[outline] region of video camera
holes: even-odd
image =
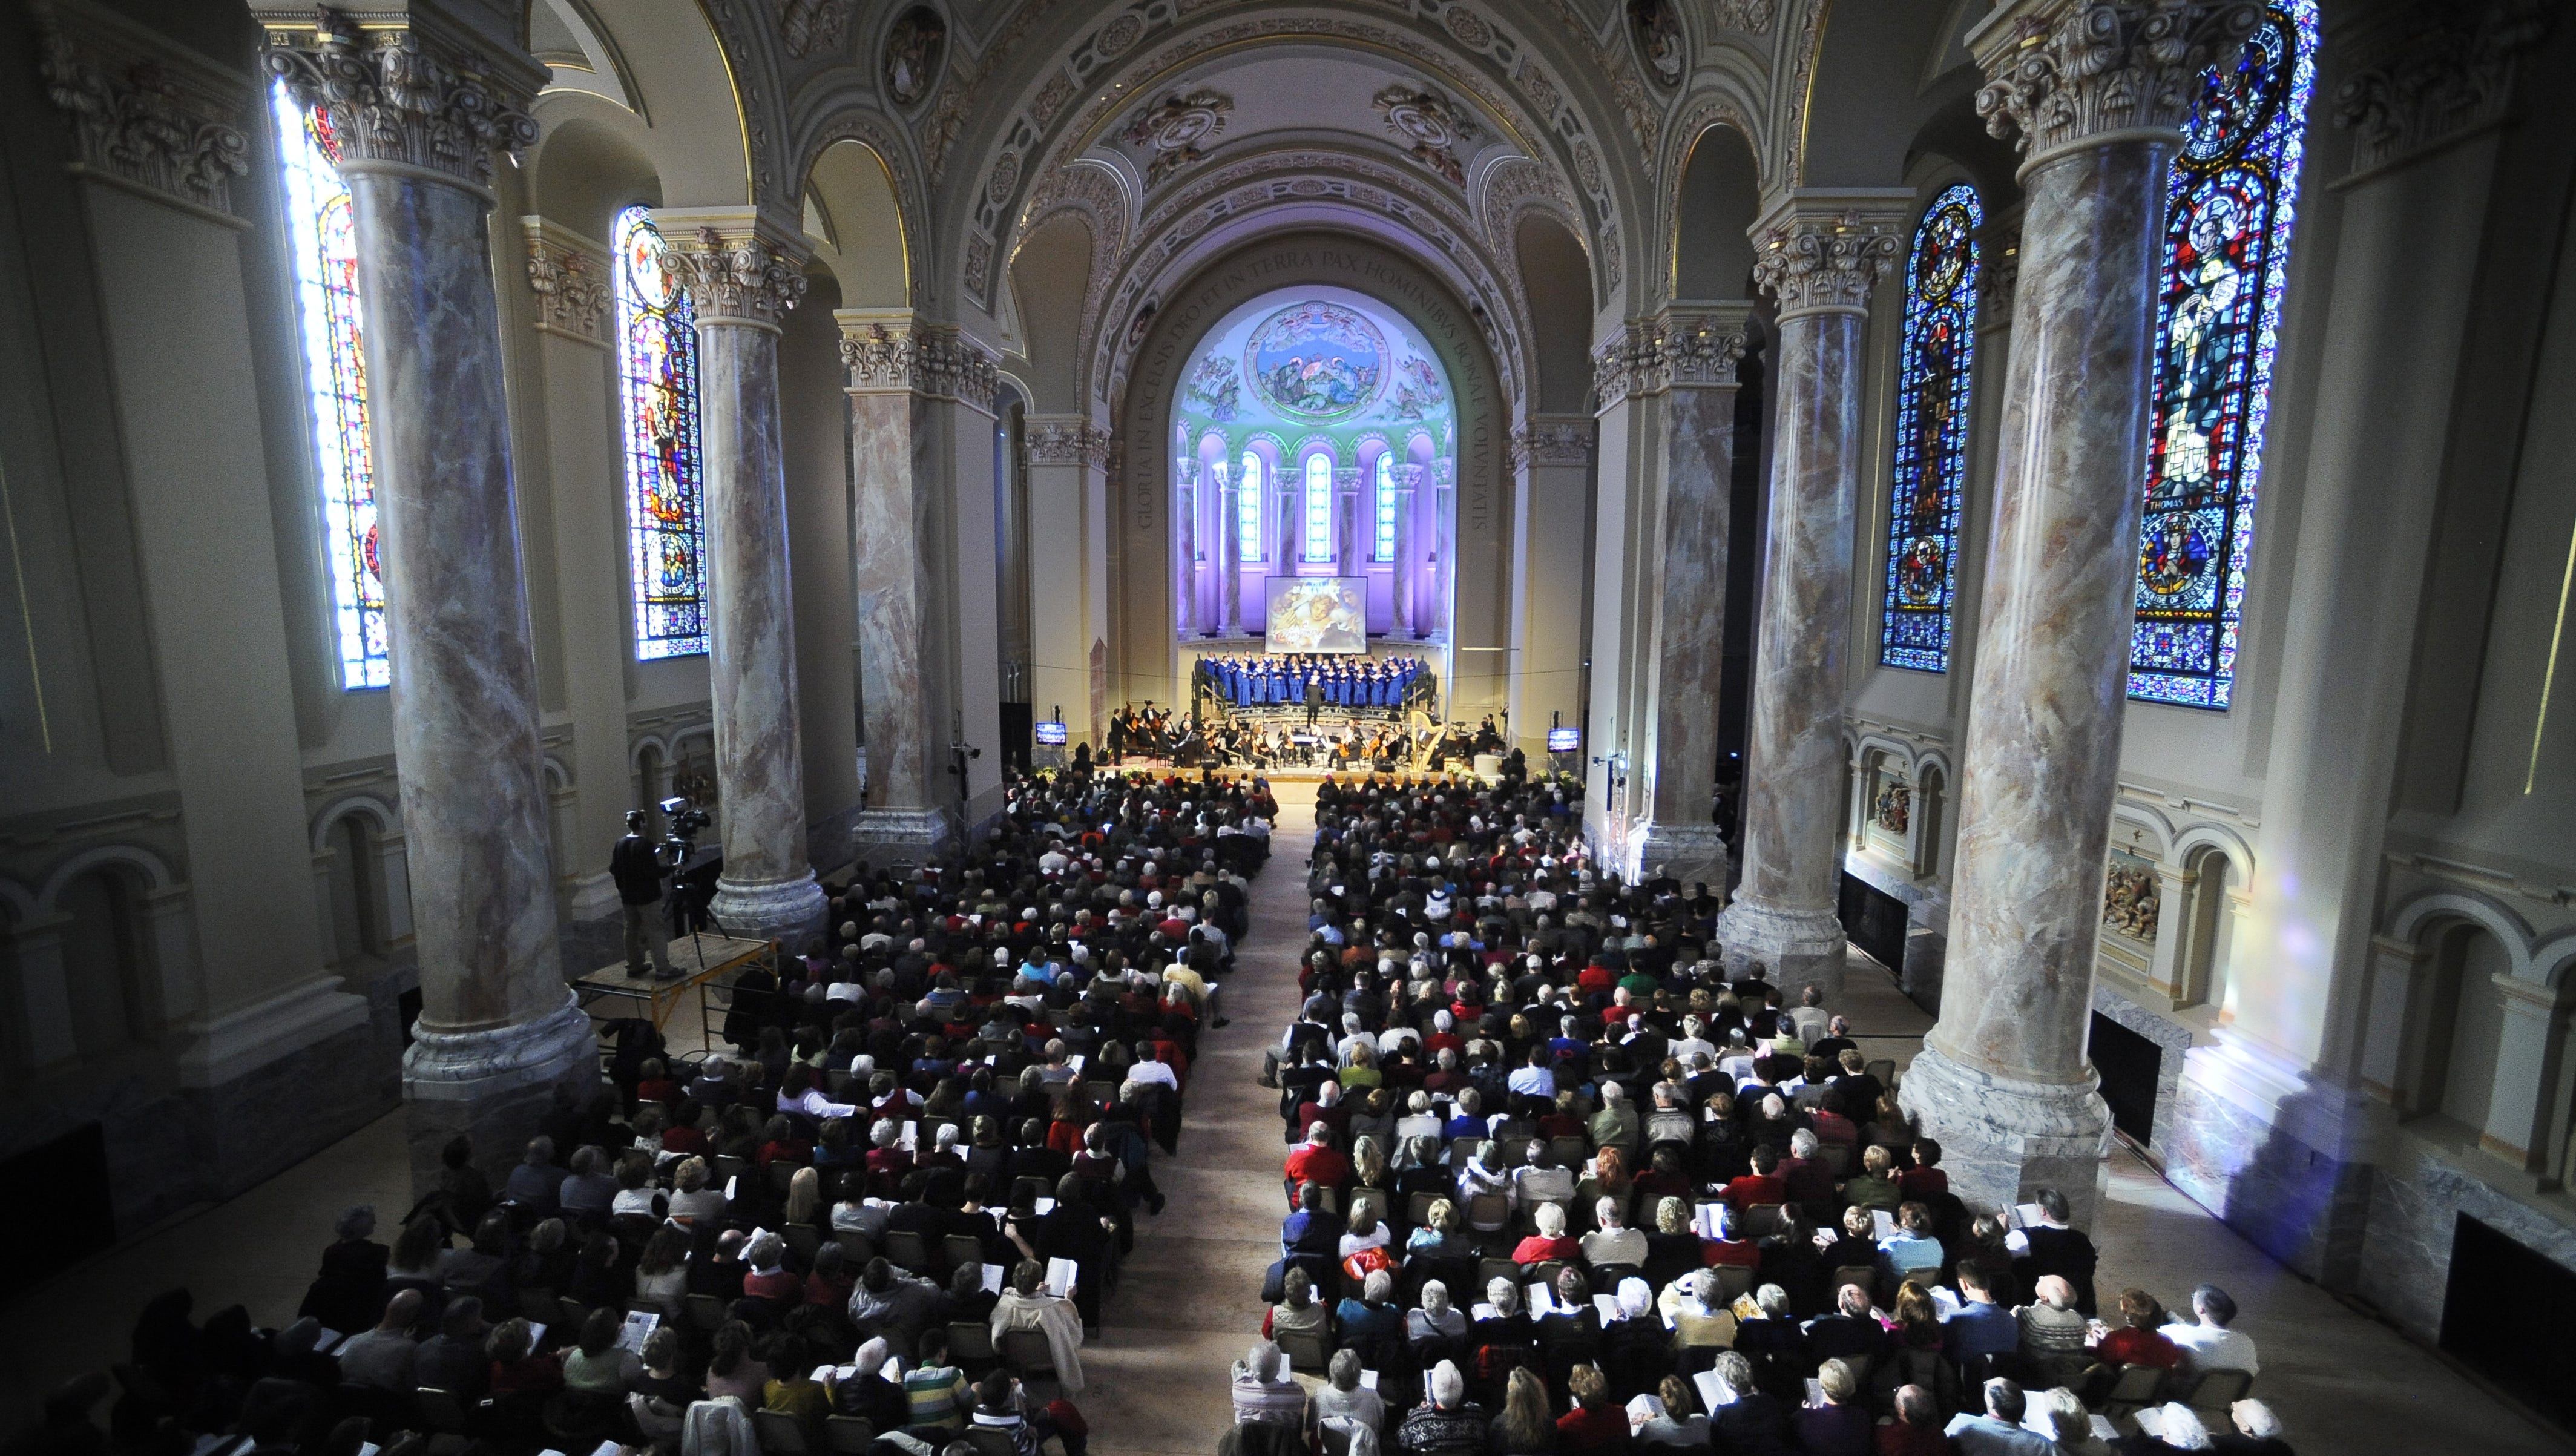
[[[676,859],[684,863],[694,851],[696,835],[711,825],[711,816],[707,811],[694,807],[687,796],[674,796],[658,802],[657,807],[666,822],[666,845],[677,852]]]

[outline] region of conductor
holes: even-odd
[[[1321,707],[1325,700],[1324,690],[1318,677],[1310,676],[1304,680],[1303,702],[1305,707],[1305,723],[1310,729],[1316,725]]]
[[[662,896],[662,883],[669,870],[662,861],[662,845],[644,836],[645,814],[640,810],[630,810],[626,816],[628,832],[612,851],[610,873],[619,893],[628,977],[645,977],[648,953],[654,979],[671,980],[678,976],[670,963],[665,940],[659,930],[657,908]]]

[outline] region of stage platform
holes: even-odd
[[[667,953],[675,978],[630,977],[623,959],[577,978],[573,984],[581,1005],[597,1019],[622,1019],[617,1016],[603,1016],[592,1004],[601,998],[624,998],[638,1003],[658,1031],[665,1030],[689,991],[696,991],[702,1043],[713,1023],[709,1014],[710,994],[721,998],[718,1004],[729,1004],[730,980],[742,970],[759,963],[776,975],[780,948],[777,941],[728,938],[711,933],[668,941]]]

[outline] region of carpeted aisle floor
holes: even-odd
[[[1260,1276],[1278,1256],[1277,1228],[1285,1212],[1278,1183],[1285,1152],[1274,1091],[1257,1085],[1263,1054],[1297,1012],[1294,957],[1306,938],[1305,862],[1313,840],[1313,785],[1277,784],[1281,807],[1268,864],[1252,886],[1251,925],[1222,998],[1231,1025],[1202,1034],[1200,1059],[1193,1065],[1178,1156],[1156,1161],[1155,1177],[1170,1201],[1161,1217],[1144,1220],[1120,1285],[1104,1308],[1102,1337],[1082,1350],[1087,1387],[1075,1400],[1093,1430],[1091,1450],[1104,1456],[1138,1453],[1210,1453],[1231,1417],[1228,1372],[1257,1338],[1262,1314]]]

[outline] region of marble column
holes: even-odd
[[[1414,517],[1425,467],[1405,461],[1393,468],[1393,489],[1396,497],[1395,512],[1394,556],[1391,575],[1391,623],[1394,635],[1407,640],[1417,636],[1415,613],[1417,563],[1414,539]]]
[[[1363,498],[1363,472],[1358,466],[1341,466],[1333,471],[1337,533],[1335,558],[1337,574],[1346,577],[1362,575],[1374,540],[1374,514]]]
[[[1641,331],[1640,382],[1668,391],[1661,417],[1661,504],[1646,570],[1649,626],[1647,749],[1636,769],[1645,777],[1645,817],[1632,834],[1638,871],[1661,871],[1684,883],[1704,882],[1722,897],[1728,881],[1729,851],[1712,818],[1728,581],[1738,364],[1746,349],[1750,303],[1728,303],[1699,308],[1666,310]]]
[[[1177,535],[1176,599],[1176,626],[1179,636],[1195,635],[1199,626],[1198,600],[1200,592],[1197,531],[1201,494],[1199,486],[1203,464],[1193,458],[1177,462],[1174,497]]]
[[[376,504],[390,616],[391,714],[417,932],[422,1010],[403,1061],[415,1186],[434,1178],[438,1149],[455,1133],[469,1133],[486,1168],[506,1167],[561,1082],[596,1084],[596,1041],[559,968],[531,627],[519,549],[495,288],[486,228],[493,149],[528,145],[537,130],[523,110],[543,72],[417,5],[403,27],[364,31],[328,9],[269,22],[267,64],[301,104],[325,108],[344,147],[340,168],[352,191],[373,429]]]
[[[1214,466],[1217,488],[1220,590],[1220,635],[1229,638],[1240,635],[1242,623],[1241,578],[1241,537],[1239,523],[1239,500],[1243,484],[1235,477],[1240,465],[1234,461],[1219,461]]]
[[[1090,658],[1094,644],[1106,641],[1106,435],[1085,416],[1029,416],[1025,428],[1032,542],[1044,545],[1030,554],[1032,610],[1032,700],[1041,712],[1061,708],[1070,739],[1091,741],[1096,754],[1102,745],[1093,737],[1094,706],[1103,690],[1094,683]]]
[[[1513,432],[1508,450],[1513,486],[1510,716],[1513,739],[1535,771],[1553,762],[1546,755],[1546,734],[1551,725],[1580,726],[1583,720],[1585,589],[1591,495],[1592,421],[1586,417],[1538,416]],[[1411,551],[1400,548],[1399,559],[1410,563]]]
[[[1792,995],[1813,984],[1834,1004],[1842,989],[1844,936],[1837,912],[1842,855],[1839,815],[1846,777],[1843,741],[1855,505],[1865,458],[1860,438],[1865,390],[1863,340],[1869,295],[1900,253],[1899,228],[1912,194],[1800,192],[1780,201],[1756,227],[1756,281],[1778,301],[1775,446],[1766,565],[1751,694],[1742,881],[1718,929],[1731,970],[1761,961]]]
[[[854,831],[865,857],[920,856],[934,852],[949,832],[938,791],[937,734],[944,726],[924,682],[925,666],[945,660],[931,550],[939,529],[934,442],[929,438],[913,317],[907,312],[841,310],[842,352],[850,410],[855,554],[853,587],[857,602],[861,704],[867,764],[864,803]],[[1042,451],[1043,430],[1032,441],[1033,463]]]
[[[746,212],[669,208],[656,214],[675,269],[695,308],[708,564],[710,675],[723,864],[710,912],[731,936],[784,940],[792,952],[823,927],[824,896],[809,864],[777,367],[781,321],[805,290],[798,243]]]
[[[2203,69],[2230,59],[2260,15],[2248,0],[2185,0],[2148,9],[2054,0],[2020,0],[1998,7],[1970,38],[1991,79],[1977,101],[1998,134],[2024,137],[2026,207],[1973,699],[1963,747],[1948,959],[1939,1020],[1903,1081],[1902,1102],[1943,1145],[1953,1188],[1974,1207],[2011,1205],[2046,1185],[2064,1193],[2081,1225],[2094,1215],[2110,1120],[2086,1053],[2105,861],[2123,721],[2146,443],[2158,253],[2168,166]]]

